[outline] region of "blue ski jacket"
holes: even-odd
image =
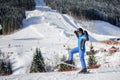
[[[77,34],[76,35],[78,39],[78,46],[79,50],[85,51],[86,50],[85,46],[86,38],[85,34],[79,34],[81,35]]]

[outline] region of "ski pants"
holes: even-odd
[[[68,60],[73,60],[73,54],[80,52],[79,53],[80,60],[82,67],[82,69],[86,68],[86,65],[84,57],[85,51],[80,50],[77,46],[76,48],[74,48],[70,51],[69,55]]]

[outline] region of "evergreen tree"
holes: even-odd
[[[96,59],[94,55],[89,55],[88,64],[90,66],[98,64],[97,63]]]
[[[2,26],[2,30],[0,30],[0,34],[9,34],[17,30],[22,28],[23,26],[23,19],[27,18],[26,17],[25,14],[25,10],[34,10],[35,8],[35,1],[33,0],[0,0],[0,23]]]
[[[40,50],[41,49],[36,48],[36,52],[34,56],[33,61],[31,67],[30,72],[45,72],[45,65],[44,60],[42,56],[42,54]]]
[[[94,57],[95,52],[93,47],[91,43],[89,54],[88,62],[88,66],[96,65],[97,63],[95,56]]]
[[[0,67],[0,74],[5,74],[6,73],[5,64],[3,61],[4,60],[1,60]]]
[[[89,55],[94,55],[95,53],[94,49],[92,45],[92,41],[90,47],[90,51],[87,51],[86,54]]]
[[[9,75],[7,74],[12,74],[12,68],[10,62],[7,63],[2,60],[1,59],[0,68],[0,74]]]

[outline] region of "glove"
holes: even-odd
[[[77,31],[74,31],[75,35],[78,37]]]
[[[77,32],[78,31],[74,31],[75,35]]]

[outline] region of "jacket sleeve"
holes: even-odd
[[[84,50],[85,46],[85,44],[86,40],[84,39],[82,39],[81,42],[80,46],[81,45],[80,49],[81,47],[81,50]]]

